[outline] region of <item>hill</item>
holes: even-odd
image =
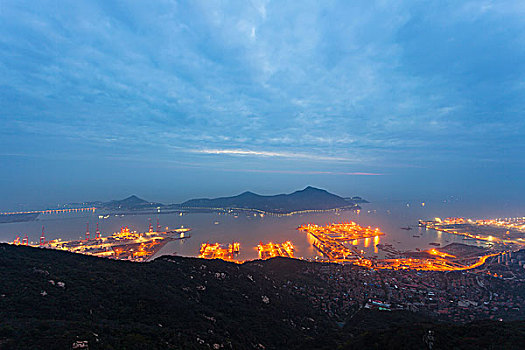
[[[180,206],[184,208],[236,208],[253,209],[275,213],[287,213],[306,210],[324,210],[347,207],[358,208],[356,204],[336,195],[320,189],[309,186],[302,190],[294,192],[290,194],[282,194],[267,196],[257,194],[248,191],[236,196],[230,197],[223,197],[211,199],[206,198],[194,199],[184,202]]]
[[[112,210],[142,210],[153,209],[159,207],[163,207],[164,204],[156,202],[150,202],[136,196],[136,195],[132,195],[128,197],[121,200],[113,200],[105,202],[101,201],[94,201],[78,203],[69,203],[63,206],[65,208],[95,207],[99,209]]]
[[[228,262],[175,257],[168,257],[142,264],[91,257],[65,252],[1,244],[0,249],[0,348],[40,349],[71,348],[74,342],[88,340],[90,348],[123,349],[208,349],[216,343],[227,349],[272,349],[285,347],[297,348],[309,343],[316,349],[315,339],[323,334],[336,334],[335,323],[318,309],[311,308],[306,298],[296,296],[290,291],[279,292],[275,286],[285,283],[282,277],[276,280],[268,275],[274,273],[285,276],[301,262],[281,259],[263,264],[252,263],[241,266]]]
[[[281,194],[268,196],[256,194],[252,192],[248,191],[236,196],[210,199],[209,198],[191,199],[180,204],[172,204],[166,205],[156,202],[149,202],[134,195],[121,200],[114,200],[106,202],[98,201],[78,203],[70,203],[65,205],[66,208],[91,207],[95,207],[100,209],[113,211],[126,210],[134,211],[143,210],[151,210],[161,207],[165,210],[191,210],[198,211],[203,209],[208,210],[221,210],[233,208],[251,210],[258,210],[266,212],[283,214],[300,211],[309,210],[327,210],[339,208],[354,209],[359,209],[358,203],[368,203],[359,197],[348,198],[344,198],[328,192],[324,190],[308,186],[305,189],[288,194]]]
[[[154,208],[158,207],[163,206],[163,204],[154,202],[149,202],[136,196],[137,195],[133,195],[121,200],[113,200],[108,202],[102,203],[102,207],[106,209],[114,210],[125,209],[131,210],[142,209]]]
[[[384,312],[364,309],[349,309],[348,313],[335,318],[331,304],[344,306],[345,300],[325,293],[337,290],[340,280],[332,277],[342,266],[279,258],[240,265],[217,260],[175,257],[162,257],[149,263],[136,263],[97,258],[67,252],[0,244],[0,349],[71,349],[74,343],[86,341],[90,349],[362,349],[426,349],[430,329],[434,338],[434,349],[494,349],[519,348],[525,335],[525,322],[483,322],[459,325],[441,324],[413,312],[403,311]],[[361,268],[348,266],[344,270],[354,271],[356,277],[366,271]],[[340,328],[335,321],[346,320]]]

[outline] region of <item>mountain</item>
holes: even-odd
[[[114,210],[138,210],[153,209],[159,207],[163,207],[164,204],[156,202],[149,202],[132,194],[131,196],[121,200],[113,200],[106,202],[100,201],[96,201],[77,203],[69,203],[64,205],[63,208],[72,208],[91,207],[95,207],[99,209]]]
[[[155,202],[149,202],[143,199],[133,195],[121,200],[114,200],[106,202],[98,201],[78,203],[70,203],[63,206],[65,208],[92,207],[108,210],[142,210],[155,209],[159,207],[166,209],[173,209],[177,210],[194,208],[217,209],[240,208],[250,210],[250,209],[282,214],[306,210],[326,210],[340,208],[344,208],[359,209],[358,203],[368,203],[359,197],[345,198],[314,187],[309,186],[304,189],[288,194],[282,194],[266,196],[247,191],[239,195],[230,197],[192,199],[180,204],[172,204],[167,206],[161,203]]]
[[[253,209],[276,213],[287,213],[305,210],[323,210],[347,207],[353,207],[358,208],[356,204],[334,194],[330,193],[325,190],[308,186],[305,189],[288,194],[282,194],[267,196],[257,194],[248,191],[236,196],[230,197],[223,197],[211,199],[205,198],[188,200],[179,206],[186,208],[234,208]]]
[[[263,268],[258,262],[241,265],[222,261],[175,257],[160,258],[148,263],[134,263],[93,257],[61,251],[0,244],[0,349],[71,349],[75,341],[87,341],[90,349],[211,349],[218,343],[221,349],[256,349],[299,348],[334,349],[335,343],[327,336],[325,345],[317,346],[314,339],[330,335],[334,336],[337,326],[320,308],[312,308],[306,297],[298,295],[294,289],[282,289],[288,274],[295,274],[294,269],[307,266],[298,260],[280,259],[265,263]],[[280,276],[275,280],[273,273]]]
[[[525,335],[525,322],[477,321],[465,324],[438,322],[427,315],[408,311],[378,311],[359,307],[361,294],[381,297],[385,286],[374,288],[375,283],[363,283],[363,277],[375,281],[376,275],[361,267],[309,262],[282,258],[236,264],[222,261],[166,256],[147,263],[136,263],[106,259],[54,250],[0,244],[0,349],[9,349],[242,349],[429,349],[428,342],[432,338],[434,349],[522,349]],[[513,282],[502,280],[497,293],[512,291]],[[447,274],[451,280],[457,282],[466,278],[462,272]],[[382,273],[382,279],[394,273],[401,283],[405,271]],[[467,312],[483,318],[483,311],[473,307]],[[424,273],[430,282],[436,272]],[[502,315],[509,313],[502,308]]]
[[[164,206],[161,203],[149,202],[136,196],[137,195],[132,195],[122,200],[114,200],[109,202],[103,203],[103,207],[107,209],[114,209],[112,210],[121,209],[129,209],[133,210],[140,209],[145,209],[155,207]]]

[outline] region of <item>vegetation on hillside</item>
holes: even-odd
[[[430,322],[413,313],[392,313],[363,310],[349,316],[344,328],[300,294],[294,292],[296,284],[318,286],[323,283],[321,279],[305,272],[313,263],[283,258],[251,262],[239,265],[222,261],[175,257],[163,257],[149,263],[135,263],[97,258],[65,252],[0,244],[0,349],[70,349],[75,342],[87,341],[90,349],[322,349],[390,348],[419,349],[427,347],[429,329],[434,333],[434,349],[457,348],[510,348],[520,346],[525,333],[525,323],[485,322],[459,326]]]

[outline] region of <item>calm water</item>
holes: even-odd
[[[27,234],[30,240],[35,242],[39,239],[42,226],[45,225],[46,239],[61,238],[65,240],[83,238],[86,230],[86,223],[89,222],[92,236],[97,222],[103,235],[108,235],[127,225],[133,230],[143,232],[148,229],[148,218],[152,218],[153,226],[158,216],[162,227],[176,228],[182,226],[192,228],[190,239],[170,242],[158,253],[175,254],[186,256],[197,256],[201,243],[209,241],[225,243],[236,241],[241,243],[240,259],[257,259],[256,245],[261,241],[265,243],[271,241],[275,242],[292,241],[296,248],[296,257],[312,258],[318,254],[309,241],[306,234],[295,229],[301,224],[308,223],[324,224],[334,222],[354,221],[365,226],[379,227],[386,235],[380,237],[379,242],[391,244],[399,250],[428,249],[431,242],[437,242],[443,246],[453,242],[477,244],[473,241],[465,241],[461,237],[417,227],[418,219],[428,219],[436,217],[461,216],[474,218],[510,216],[524,216],[525,208],[510,207],[501,204],[483,205],[475,204],[470,206],[457,202],[445,202],[425,203],[424,207],[421,203],[400,201],[365,204],[360,214],[350,212],[313,214],[284,217],[245,215],[238,216],[213,214],[175,214],[111,216],[107,219],[99,219],[99,213],[81,214],[57,214],[41,215],[35,222],[0,224],[0,241],[13,241],[15,236]],[[374,248],[374,239],[364,239],[357,242],[357,247],[371,255],[384,256],[380,249]],[[400,229],[411,225],[412,230]]]

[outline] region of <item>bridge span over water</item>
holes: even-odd
[[[75,208],[53,209],[40,210],[32,211],[28,211],[6,212],[0,212],[0,215],[6,215],[27,214],[37,214],[35,213],[44,214],[56,214],[63,213],[84,212],[95,212],[96,208],[97,207],[91,207],[87,208]]]

